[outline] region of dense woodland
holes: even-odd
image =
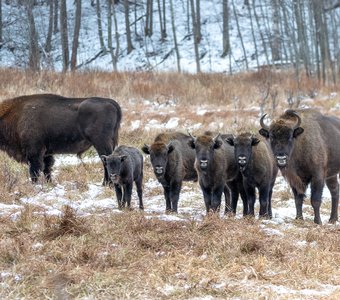
[[[202,29],[209,20],[204,18],[206,1],[196,0],[71,0],[0,0],[0,37],[1,47],[21,55],[18,65],[32,70],[53,69],[56,61],[61,61],[62,71],[81,69],[85,64],[77,60],[79,44],[83,42],[79,38],[84,18],[93,18],[97,24],[95,32],[98,36],[97,41],[100,51],[94,55],[93,60],[104,55],[110,56],[113,70],[117,70],[117,63],[122,57],[131,55],[146,39],[158,38],[151,40],[161,46],[145,50],[145,56],[157,55],[166,41],[171,41],[170,54],[176,56],[177,70],[181,72],[181,49],[178,38],[179,32],[178,22],[185,22],[186,37],[192,40],[193,53],[197,72],[201,72],[200,62],[207,52],[200,45],[208,39]],[[309,76],[314,76],[323,82],[336,82],[340,77],[340,0],[247,0],[240,1],[230,0],[215,0],[216,20],[220,29],[220,57],[228,62],[230,67],[225,72],[233,72],[232,64],[237,50],[243,53],[242,58],[237,60],[238,70],[250,70],[250,61],[255,61],[255,69],[264,66],[287,66],[295,68],[297,78],[303,72]],[[233,29],[237,31],[237,47],[232,46],[230,33]],[[245,37],[250,37],[254,51],[250,54],[245,43]],[[181,21],[177,16],[178,9],[184,10],[186,19]],[[15,34],[24,35],[21,42],[13,42]],[[91,9],[84,16],[84,7],[90,5]],[[166,60],[168,55],[164,55],[162,59]],[[49,17],[43,18],[43,12]]]

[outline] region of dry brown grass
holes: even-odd
[[[60,216],[47,216],[41,207],[20,204],[19,198],[34,196],[48,185],[42,180],[40,189],[31,185],[28,180],[27,166],[18,164],[0,152],[0,185],[1,203],[19,204],[23,207],[19,215],[1,215],[0,250],[0,299],[193,299],[208,296],[218,299],[340,299],[340,235],[339,226],[316,226],[312,222],[302,221],[282,225],[269,223],[265,225],[260,221],[252,219],[219,218],[213,215],[201,221],[194,221],[192,215],[182,215],[184,221],[161,221],[156,214],[135,211],[120,213],[99,212],[83,218],[69,207],[65,207]],[[151,143],[158,130],[145,131],[144,126],[151,119],[167,122],[172,117],[180,118],[178,129],[186,132],[187,122],[203,124],[199,131],[214,122],[223,122],[224,131],[255,130],[258,126],[252,121],[258,119],[258,111],[247,110],[250,106],[259,107],[261,86],[270,81],[273,89],[278,89],[278,112],[287,107],[286,91],[308,95],[315,90],[318,94],[314,103],[324,111],[330,111],[339,101],[339,87],[321,86],[313,80],[302,78],[299,91],[296,82],[289,72],[270,73],[266,70],[257,73],[241,74],[231,77],[220,74],[206,74],[194,75],[184,74],[84,72],[64,75],[55,73],[27,74],[14,70],[0,70],[0,99],[26,94],[50,92],[79,97],[92,95],[116,98],[122,106],[124,115],[119,142],[140,148],[144,143]],[[63,184],[67,192],[65,197],[76,200],[78,194],[87,193],[89,183],[100,183],[102,179],[102,166],[100,162],[73,166],[61,166],[53,175],[52,185]],[[145,162],[145,181],[153,176],[148,158]],[[289,191],[282,191],[276,195],[282,202],[291,198]],[[329,292],[322,294],[298,294],[302,290],[325,291],[328,286]],[[163,193],[159,187],[145,192],[145,197]],[[130,122],[141,119],[141,128],[130,130]],[[102,197],[114,197],[113,191],[107,187]],[[207,108],[207,112],[201,116],[195,112],[199,107]],[[150,100],[153,108],[147,107],[143,100]],[[330,92],[338,92],[334,97],[330,97]],[[271,104],[267,103],[266,109],[270,110]],[[173,100],[178,106],[170,106]],[[147,198],[143,201],[147,208]],[[331,113],[339,114],[339,110]],[[190,203],[189,199],[182,202]]]

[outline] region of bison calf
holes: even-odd
[[[195,167],[198,173],[199,183],[202,190],[207,213],[211,211],[216,211],[220,208],[222,193],[224,192],[226,199],[226,212],[229,212],[229,192],[227,186],[229,187],[231,194],[232,204],[231,202],[233,212],[236,212],[237,200],[240,192],[242,197],[244,205],[244,215],[248,214],[248,208],[246,196],[242,184],[239,184],[242,177],[239,172],[237,164],[236,164],[232,147],[222,141],[230,135],[216,135],[215,137],[210,134],[204,134],[195,138],[193,135],[189,143],[192,148],[195,149],[196,153]]]
[[[264,217],[267,216],[272,217],[271,201],[272,195],[272,190],[274,185],[278,170],[268,144],[264,141],[262,141],[250,133],[243,133],[235,137],[233,136],[227,138],[226,141],[229,145],[234,146],[235,158],[239,166],[240,171],[243,177],[243,183],[247,197],[249,208],[249,214],[254,216],[254,206],[256,198],[256,193],[255,189],[256,187],[259,191],[260,211],[259,212],[260,217]]]
[[[139,150],[135,148],[121,145],[122,146],[117,147],[111,155],[106,156],[102,154],[101,158],[106,168],[109,175],[110,179],[114,185],[117,197],[118,203],[118,207],[121,209],[125,207],[126,204],[129,209],[131,205],[131,199],[133,184],[135,181],[138,196],[139,200],[139,208],[143,209],[142,191],[143,173],[143,157]]]
[[[150,145],[145,145],[142,147],[142,151],[150,156],[151,163],[153,167],[154,173],[157,179],[163,186],[166,203],[166,211],[173,212],[177,212],[178,208],[178,202],[183,180],[184,181],[197,181],[197,174],[194,167],[195,155],[195,151],[189,147],[188,142],[192,139],[188,135],[178,132],[172,133],[163,133],[156,136],[154,143]]]

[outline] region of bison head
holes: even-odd
[[[103,155],[102,154],[101,159],[107,170],[108,174],[109,177],[112,182],[116,184],[119,184],[121,179],[121,174],[122,166],[127,158],[127,156],[125,155],[120,155],[112,154],[108,156]]]
[[[304,129],[300,127],[301,123],[301,117],[293,111],[290,110],[285,113],[289,116],[294,117],[297,121],[292,126],[290,122],[282,119],[272,123],[270,126],[265,125],[263,121],[266,115],[266,114],[261,117],[260,122],[262,128],[259,131],[260,134],[269,140],[273,154],[276,159],[278,167],[281,168],[285,168],[287,165],[294,146],[294,141],[298,136],[304,132]]]
[[[216,149],[220,148],[223,143],[220,137],[220,134],[216,135],[218,136],[213,137],[209,135],[204,135],[197,137],[195,137],[191,135],[191,140],[189,140],[189,146],[194,149],[195,149],[196,153],[196,160],[200,169],[203,171],[207,170],[209,166],[209,164],[213,161],[214,153]]]
[[[168,156],[174,149],[174,145],[170,144],[166,144],[162,142],[156,142],[151,145],[152,146],[145,145],[142,147],[142,151],[146,154],[150,155],[151,164],[152,164],[154,172],[157,178],[160,178],[164,176],[168,162]]]
[[[248,164],[251,160],[252,154],[252,147],[256,145],[261,141],[253,135],[248,133],[244,133],[246,134],[241,134],[236,137],[235,136],[227,137],[226,142],[230,145],[234,147],[235,158],[238,163],[239,166],[242,171],[245,170]]]

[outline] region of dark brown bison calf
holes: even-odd
[[[218,211],[221,204],[222,193],[224,192],[226,200],[226,212],[230,212],[230,201],[228,188],[230,189],[232,210],[235,214],[238,199],[240,192],[244,206],[243,214],[248,215],[248,206],[246,197],[242,183],[242,177],[238,169],[238,165],[235,161],[233,148],[224,141],[230,134],[213,136],[209,133],[206,133],[197,137],[192,136],[189,145],[194,149],[196,154],[195,167],[198,173],[199,183],[202,191],[207,213],[211,211]]]
[[[321,225],[320,210],[322,195],[325,182],[330,191],[332,198],[332,207],[329,222],[334,223],[338,220],[339,186],[338,177],[340,170],[340,119],[333,116],[324,115],[317,111],[308,109],[309,110],[288,110],[280,116],[277,120],[273,120],[269,127],[263,123],[265,115],[260,119],[261,128],[259,132],[270,141],[271,149],[274,155],[276,162],[282,173],[289,183],[292,189],[295,198],[296,210],[296,219],[303,219],[302,206],[307,186],[311,184],[311,203],[314,210],[314,222]]]
[[[249,214],[254,216],[254,206],[256,198],[256,193],[255,188],[257,188],[259,192],[259,198],[260,206],[259,217],[265,217],[267,216],[272,217],[272,211],[271,204],[272,192],[278,170],[269,146],[265,141],[262,141],[250,133],[242,133],[235,137],[231,136],[226,139],[226,142],[230,145],[234,147],[235,159],[237,162],[243,178],[243,183],[247,197],[249,208]]]
[[[125,207],[126,204],[129,209],[131,206],[131,198],[132,194],[133,184],[135,182],[136,187],[139,200],[139,208],[144,209],[142,197],[143,168],[143,157],[139,150],[135,148],[122,145],[117,147],[112,154],[108,156],[102,155],[101,158],[107,170],[109,177],[114,185],[117,198],[118,202],[118,207],[121,209]]]
[[[30,176],[33,182],[37,181],[40,171],[44,173],[46,180],[50,180],[52,168],[54,161],[53,154],[75,154],[79,156],[93,145],[99,155],[110,155],[118,142],[118,132],[122,116],[121,108],[118,103],[111,99],[94,97],[88,98],[66,98],[61,96],[49,94],[37,94],[5,100],[0,103],[0,149],[4,151],[19,162],[28,163]],[[109,183],[108,175],[104,167],[104,184]]]
[[[179,132],[175,132],[171,133],[164,133],[157,135],[152,145],[145,145],[142,147],[142,151],[150,156],[151,163],[153,167],[154,173],[157,179],[163,186],[166,203],[166,211],[173,212],[177,212],[178,208],[178,202],[183,180],[184,181],[197,181],[197,173],[194,167],[195,155],[195,151],[189,147],[188,143],[191,138],[187,135]]]

